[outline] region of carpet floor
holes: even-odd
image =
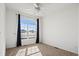
[[[79,56],[77,54],[64,50],[51,46],[41,43],[37,44],[33,44],[19,47],[11,48],[6,49],[6,56]]]

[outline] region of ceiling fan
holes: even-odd
[[[34,8],[39,11],[40,9],[40,3],[34,3]]]

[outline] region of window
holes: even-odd
[[[35,20],[31,18],[27,18],[23,16],[21,16],[21,39],[32,39],[36,38],[36,34],[37,30],[36,32],[37,23],[36,25],[36,20]]]

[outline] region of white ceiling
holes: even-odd
[[[69,3],[71,4],[67,3],[41,3],[40,6],[40,12],[37,14],[37,11],[35,9],[33,4],[35,3],[6,3],[6,7],[14,10],[19,11],[33,15],[35,14],[39,15],[38,14],[41,16],[44,16],[42,15],[47,14],[53,12],[57,10],[59,10],[63,8],[68,7],[68,6],[73,4]]]
[[[34,10],[33,4],[25,3],[7,3],[6,6],[7,8],[12,9],[14,10],[23,12],[28,13],[30,14],[35,13],[35,8]]]

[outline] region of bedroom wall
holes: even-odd
[[[17,35],[17,21],[18,23],[17,18],[16,12],[7,8],[6,11],[6,47],[9,48],[16,47]]]
[[[6,49],[5,44],[5,14],[6,12],[5,11],[6,7],[5,9],[5,4],[1,3],[0,4],[0,56],[4,56],[5,54],[5,47]]]
[[[78,56],[79,54],[79,3],[78,5]]]
[[[42,8],[43,16],[43,43],[53,46],[66,50],[71,52],[78,53],[78,38],[77,40],[78,26],[77,28],[78,24],[77,13],[78,12],[77,9],[77,4],[47,4],[43,7],[45,8]]]

